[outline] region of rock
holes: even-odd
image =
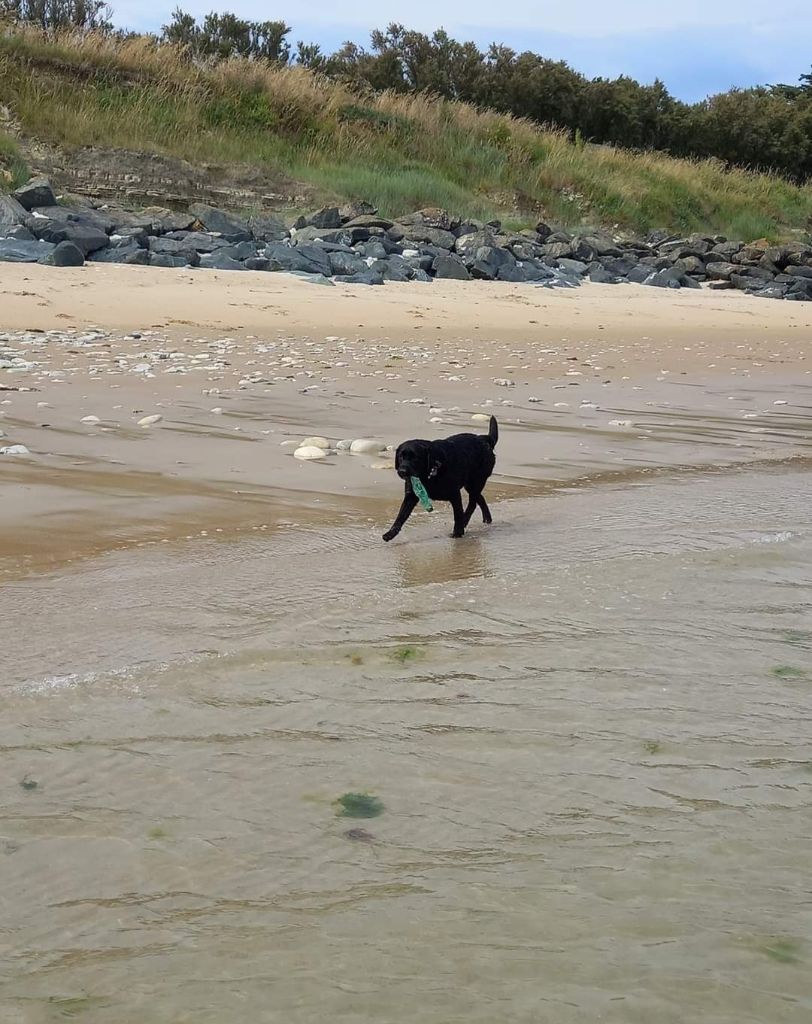
[[[367,438],[352,440],[350,447],[350,451],[355,454],[379,454],[385,450],[385,445],[381,442]]]
[[[257,257],[251,257],[245,260],[244,263],[246,270],[253,271],[268,271],[270,268],[270,260],[264,257],[255,256]]]
[[[109,245],[109,236],[97,226],[87,221],[76,218],[62,222],[50,219],[39,220],[29,219],[28,225],[37,238],[55,245],[65,241],[73,242],[82,252],[85,257],[98,250],[105,248]]]
[[[84,255],[80,248],[74,243],[70,241],[63,241],[58,244],[53,251],[40,260],[41,264],[58,267],[80,267],[84,265],[85,259]]]
[[[101,421],[99,417],[94,415],[89,415],[84,417],[80,421],[81,423],[87,425],[94,425],[100,423]]]
[[[369,270],[374,273],[380,273],[385,281],[405,282],[411,280],[414,276],[415,271],[413,267],[403,259],[397,256],[393,256],[388,259],[379,259],[370,264]]]
[[[553,232],[551,228],[545,223],[541,221],[537,223],[535,230],[538,240],[542,244],[544,244]]]
[[[579,260],[567,258],[562,258],[557,261],[557,266],[568,274],[582,277],[586,275],[587,271],[587,264]]]
[[[137,426],[144,427],[150,427],[162,421],[163,417],[161,414],[153,414],[144,417],[137,421]]]
[[[603,284],[614,284],[619,283],[620,278],[601,266],[590,268],[588,274],[589,280],[594,283]]]
[[[31,210],[36,207],[57,206],[57,198],[48,180],[43,177],[36,177],[14,192],[12,197],[26,210]]]
[[[378,212],[376,207],[367,202],[361,201],[354,201],[340,208],[340,214],[341,218],[344,223],[363,216],[375,216]]]
[[[490,422],[490,415],[481,413],[476,413],[471,416],[472,421],[479,422]]]
[[[201,269],[225,271],[246,271],[247,268],[244,263],[237,260],[219,251],[202,255],[199,264]],[[270,261],[267,261],[270,267]]]
[[[171,238],[167,235],[149,238],[148,246],[150,251],[154,253],[173,256],[183,256],[185,260],[188,253],[197,251],[193,246],[187,245],[185,239],[180,240]]]
[[[149,251],[134,245],[128,247],[112,248],[98,251],[89,257],[89,261],[95,263],[104,263],[146,266],[150,265],[151,259]]]
[[[712,280],[729,280],[732,274],[738,272],[739,268],[736,264],[725,262],[710,262],[705,265],[705,270],[708,276]]]
[[[320,436],[313,436],[303,439],[300,445],[301,448],[312,447],[319,448],[325,450],[329,450],[331,446],[329,441],[327,438]]]
[[[569,258],[572,254],[572,245],[568,242],[548,242],[542,247],[544,256],[550,260],[557,261],[563,258]]]
[[[248,227],[255,241],[276,241],[285,239],[289,233],[282,219],[272,214],[261,213],[250,216],[248,222]]]
[[[784,299],[788,293],[788,289],[786,285],[772,283],[753,292],[756,297],[775,299]]]
[[[475,278],[487,280],[495,280],[499,274],[500,270],[509,266],[515,266],[517,259],[507,250],[490,245],[477,248],[472,254],[473,258],[469,263],[470,275]]]
[[[295,247],[288,246],[282,243],[268,243],[263,254],[271,261],[271,270],[278,270],[299,271],[312,274],[317,273],[327,277],[331,275],[331,269],[329,255],[323,248],[312,244],[306,244]]]
[[[786,273],[795,277],[808,279],[812,280],[812,266],[793,266],[795,265],[786,267]]]
[[[458,256],[450,255],[437,256],[432,263],[432,268],[437,279],[469,280],[471,275],[463,262]]]
[[[340,252],[328,252],[328,258],[331,270],[333,274],[342,275],[349,275],[365,272],[368,268],[364,260],[357,254],[350,252]]]
[[[0,239],[0,262],[37,263],[56,249],[54,245],[40,240],[30,241],[11,239]]]
[[[240,262],[258,255],[257,244],[252,240],[247,240],[234,244],[228,245],[215,251],[218,257],[227,257]]]
[[[325,458],[327,453],[323,448],[312,446],[301,446],[293,451],[293,457],[302,460],[315,460]]]
[[[11,445],[0,448],[0,455],[9,456],[25,455],[30,454],[29,448],[21,444]]]
[[[111,248],[125,248],[135,245],[146,250],[149,246],[149,237],[144,229],[138,228],[123,229],[121,234],[112,235],[109,240]]]
[[[17,200],[10,196],[0,195],[0,235],[6,235],[9,230],[15,227],[23,225],[26,219],[27,214],[25,209]]]
[[[252,236],[248,221],[235,215],[203,203],[196,203],[189,206],[189,213],[202,224],[206,231],[214,232],[226,236],[243,235]]]
[[[383,285],[384,281],[383,275],[368,268],[361,272],[345,275],[336,275],[334,279],[336,283],[349,284]]]
[[[182,213],[159,207],[150,207],[143,210],[140,214],[127,218],[125,226],[142,227],[151,234],[162,234],[177,231],[190,229],[197,219],[193,212]]]
[[[154,253],[148,255],[148,265],[158,268],[171,269],[178,269],[187,267],[189,264],[186,256],[174,256],[167,254]],[[130,262],[126,259],[125,262]]]
[[[357,227],[366,228],[376,228],[388,231],[394,227],[394,222],[385,218],[374,215],[360,215],[345,222],[343,227],[350,229]]]
[[[4,231],[0,230],[0,235],[4,234],[6,238],[22,241],[32,241],[36,240],[34,235],[28,228],[23,225],[16,225]]]
[[[451,231],[433,227],[418,223],[413,225],[399,225],[403,230],[405,238],[410,241],[421,242],[433,245],[440,249],[448,251],[453,250],[458,241]]]
[[[681,288],[681,273],[670,269],[665,269],[649,274],[642,283],[650,286],[664,288],[677,289]]]
[[[349,439],[344,439],[337,442],[336,447],[337,451],[350,451],[353,441]]]
[[[315,212],[306,219],[304,226],[309,226],[319,228],[328,228],[334,229],[342,227],[342,219],[338,207],[325,207]]]
[[[495,236],[493,232],[489,230],[483,229],[460,236],[456,240],[454,248],[456,253],[464,258],[468,257],[475,258],[475,254],[477,250],[483,247],[491,247],[495,245]]]

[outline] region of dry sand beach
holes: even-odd
[[[281,275],[88,266],[74,271],[5,264],[0,275],[0,446],[23,445],[28,453],[0,455],[0,616],[6,636],[0,694],[4,784],[0,1017],[14,1024],[46,1024],[69,1016],[94,1024],[379,1021],[512,1021],[802,1024],[812,1010],[807,828],[812,797],[812,542],[809,477],[812,412],[812,306],[717,292],[586,285],[574,292],[481,282],[323,287]],[[452,542],[448,509],[415,515],[392,546],[380,542],[401,497],[389,454],[334,453],[312,464],[292,457],[302,438],[399,440],[483,429],[490,412],[500,420],[497,470],[487,490],[495,522]],[[344,792],[373,792],[384,807],[374,820],[348,820],[334,802]]]

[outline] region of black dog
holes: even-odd
[[[411,476],[418,477],[433,501],[450,501],[454,515],[453,538],[462,537],[476,506],[481,508],[484,523],[492,523],[490,511],[482,493],[483,489],[495,466],[494,449],[498,440],[498,426],[495,417],[491,416],[488,435],[483,436],[466,433],[435,441],[417,439],[404,442],[396,449],[395,468],[399,476],[405,480],[405,495],[399,512],[390,530],[382,536],[387,543],[398,534],[418,503],[418,499],[412,490]],[[463,510],[461,490],[466,489],[469,496],[468,507]]]

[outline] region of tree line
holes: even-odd
[[[199,20],[177,7],[157,38],[184,48],[193,59],[222,59],[234,56],[283,64],[298,64],[359,89],[426,92],[507,113],[566,130],[573,139],[643,150],[656,149],[677,156],[715,157],[729,164],[774,171],[799,182],[812,178],[812,71],[794,84],[759,85],[745,89],[733,89],[690,105],[674,98],[660,80],[644,85],[627,76],[589,79],[566,63],[494,43],[483,52],[474,42],[458,42],[441,29],[430,35],[395,24],[372,32],[368,47],[348,41],[333,53],[324,53],[317,43],[291,42],[291,28],[279,20],[253,21],[214,11]],[[43,29],[71,27],[112,30],[110,8],[101,0],[0,0],[0,14],[39,24]]]

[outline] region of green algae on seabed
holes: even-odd
[[[411,482],[412,490],[419,500],[422,507],[429,512],[433,511],[433,504],[423,484],[417,476],[411,476]]]
[[[655,755],[661,751],[661,745],[659,741],[653,740],[647,740],[642,744],[646,752],[651,755]]]
[[[39,786],[38,782],[27,775],[20,781],[19,784],[23,790],[28,791],[36,790]]]
[[[777,939],[766,944],[761,947],[761,951],[774,960],[781,963],[799,963],[802,958],[801,956],[803,949],[802,943],[798,940],[793,938],[786,938],[782,939]]]
[[[407,645],[394,649],[391,655],[393,659],[403,664],[415,659],[420,656],[420,650],[416,647]]]
[[[155,826],[148,831],[147,835],[149,839],[157,840],[160,839],[167,838],[168,834],[165,829],[159,826]]]
[[[384,805],[379,798],[371,794],[350,792],[339,797],[336,802],[342,808],[337,812],[339,816],[359,818],[371,818],[379,816],[384,810]]]
[[[772,668],[772,674],[778,678],[797,679],[806,678],[808,673],[798,667],[789,665],[782,665]]]

